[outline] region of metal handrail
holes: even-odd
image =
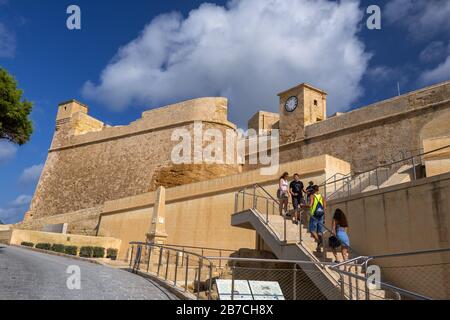
[[[339,269],[337,264],[329,263],[325,262],[305,261],[287,260],[267,259],[245,258],[219,257],[207,257],[211,260],[218,260],[236,262],[251,262],[274,263],[272,262],[281,263],[292,264],[300,266],[305,265],[328,266],[332,270],[342,275],[342,274],[353,278],[359,280],[366,282],[369,281],[367,277]],[[414,299],[423,300],[432,300],[432,299],[423,295],[394,286],[384,282],[379,281],[375,281],[374,285],[377,285],[380,289],[389,290],[399,293],[403,295]],[[347,260],[346,267],[356,267],[361,266],[358,264],[349,264]],[[437,253],[440,250],[430,250],[429,252]],[[361,258],[356,258],[351,260],[354,261]]]
[[[334,264],[334,268],[337,268],[353,264],[356,264],[360,266],[365,265],[370,261],[378,259],[390,258],[399,257],[419,255],[429,254],[444,253],[450,253],[450,248],[444,248],[442,249],[432,249],[426,250],[414,251],[399,253],[390,254],[374,255],[358,256],[338,264]],[[363,261],[359,264],[358,261]]]
[[[433,300],[430,298],[401,288],[382,282],[378,281],[374,281],[374,284],[378,285],[379,288],[386,290],[390,290],[394,292],[400,293],[411,298],[419,300]],[[360,276],[360,275],[342,270],[336,269],[335,271],[341,274],[342,275],[346,275],[355,279],[367,282],[368,278],[364,276]],[[331,267],[331,269],[335,269],[335,267]]]
[[[329,181],[333,181],[331,182],[333,183],[341,181],[339,180],[334,180],[335,177],[342,176],[343,178],[341,180],[347,178],[347,177],[351,176],[351,173],[345,174],[339,173],[337,173],[335,174],[326,180],[324,180],[326,181],[319,186],[323,186],[327,184],[328,184]]]
[[[418,157],[422,157],[436,152],[450,148],[450,145],[449,145],[430,151],[406,158],[405,158],[401,160],[392,162],[384,165],[380,165],[373,168],[372,169],[357,173],[357,176],[374,171],[381,168],[389,167],[396,164],[405,162],[409,160],[412,160]],[[342,178],[344,179],[336,180],[336,182],[344,181],[348,180],[346,178]],[[322,185],[318,185],[321,187],[325,186],[325,184],[320,184]]]
[[[212,273],[214,266],[211,260],[204,256],[196,253],[156,244],[141,242],[131,242],[129,243],[132,247],[132,250],[130,262],[130,268],[135,272],[140,270],[142,246],[153,248],[159,248],[160,252],[158,262],[158,266],[156,276],[166,281],[168,281],[170,251],[176,252],[175,271],[173,282],[173,286],[177,287],[177,279],[179,264],[179,253],[186,257],[185,272],[184,290],[186,293],[188,289],[189,259],[193,256],[198,258],[198,273],[196,272],[194,283],[197,282],[196,295],[198,300],[200,297],[200,286],[202,269],[206,260],[207,264],[207,268],[209,269],[209,283],[207,292],[208,300],[211,300],[212,280],[213,282]],[[165,275],[160,277],[160,271],[162,263],[162,254],[165,249],[167,251],[167,255]],[[131,268],[133,260],[133,252],[134,246],[138,246],[133,267]],[[147,273],[149,269],[151,250],[147,263]]]
[[[339,275],[342,280],[344,275],[349,277],[366,283],[366,292],[365,299],[370,299],[370,294],[367,290],[367,284],[369,279],[366,275],[362,275],[344,270],[338,268],[343,264],[337,265],[332,263],[312,261],[280,260],[276,259],[237,258],[231,257],[219,257],[205,256],[190,252],[183,251],[175,248],[162,245],[140,242],[130,242],[130,245],[134,245],[152,247],[160,249],[160,259],[164,250],[173,251],[197,257],[199,261],[199,269],[205,261],[209,262],[209,284],[207,292],[208,299],[212,299],[211,292],[213,282],[212,275],[212,269],[215,266],[213,261],[255,262],[264,263],[281,263],[292,264],[296,266],[307,265],[313,265],[321,267],[326,266]],[[351,268],[361,266],[357,263],[357,259],[361,259],[402,256],[409,255],[413,255],[431,253],[450,252],[450,249],[437,249],[393,254],[377,255],[366,257],[360,257],[347,261],[347,267]],[[407,290],[395,286],[381,281],[373,281],[376,286],[383,290],[389,290],[399,295],[419,300],[433,300],[423,295]],[[201,280],[200,270],[196,273],[194,281],[197,281],[197,299],[199,298],[200,290],[199,284]],[[343,299],[353,299],[352,291],[353,287],[352,281],[350,281],[350,292],[348,296],[344,292]],[[344,281],[339,281],[334,285],[341,286],[341,291],[345,292],[344,288],[345,284]],[[168,266],[166,266],[165,276],[160,276],[167,281],[167,276]],[[174,286],[176,286],[176,277],[177,273],[175,270],[175,275]],[[140,256],[139,261],[135,261],[135,269],[136,263],[140,263]],[[158,268],[158,277],[160,277],[159,266]],[[187,283],[187,274],[184,282]],[[186,270],[190,267],[186,264]],[[359,294],[355,295],[359,300]],[[178,263],[178,254],[176,260]],[[356,289],[359,287],[356,283]],[[230,269],[235,270],[232,266]],[[137,252],[142,251],[137,249]],[[131,260],[134,260],[132,255]],[[232,276],[232,281],[235,279]],[[184,289],[187,290],[187,285]]]
[[[239,262],[262,262],[273,263],[271,262],[278,263],[291,263],[299,265],[315,265],[330,266],[334,266],[335,264],[330,262],[312,261],[302,261],[290,260],[268,259],[246,258],[223,257],[216,257],[208,256],[209,259],[212,260],[232,261]]]
[[[450,248],[446,248],[442,249],[434,249],[418,251],[406,252],[393,254],[389,254],[377,255],[368,256],[368,258],[373,259],[378,259],[395,257],[410,256],[417,255],[430,254],[439,253],[450,252]]]
[[[259,198],[272,200],[273,201],[277,204],[280,205],[280,203],[276,200],[274,198],[264,187],[258,184],[256,184],[255,183],[254,188],[259,188],[270,197],[269,198],[259,195],[254,194],[256,193],[249,193],[245,192],[245,189],[244,189],[238,192],[244,195],[247,195]],[[334,234],[334,232],[324,224],[323,224],[319,222],[319,223],[325,230],[331,234]],[[356,255],[357,255],[356,251],[351,247],[349,247],[350,250]],[[316,219],[315,217],[311,216],[312,219]],[[273,229],[272,231],[275,233]],[[279,239],[280,241],[282,240],[280,239]]]
[[[231,252],[235,252],[238,250],[226,249],[217,248],[203,247],[192,246],[178,245],[166,244],[163,246],[167,247],[176,248],[193,249],[198,250],[202,250],[206,251],[206,250],[210,251],[214,251]]]
[[[269,198],[276,202],[278,204],[279,204],[278,200],[273,197],[264,187],[259,184],[255,184],[255,187],[257,187],[261,189],[265,193],[269,196]]]
[[[168,247],[164,245],[153,244],[149,243],[141,242],[131,242],[128,244],[133,245],[140,245],[145,246],[156,247],[164,249],[168,249],[181,253],[187,254],[198,257],[199,258],[207,258],[199,254],[191,252],[187,252],[182,250],[171,247]],[[212,261],[207,261],[210,262]]]

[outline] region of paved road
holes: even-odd
[[[0,245],[0,300],[54,300],[144,300],[162,300],[177,299],[171,293],[148,280],[128,272],[82,261],[51,255],[44,254],[20,248]],[[68,266],[79,265],[81,272],[81,290],[68,290],[67,285],[67,280],[71,275],[67,273]]]

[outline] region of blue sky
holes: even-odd
[[[32,196],[52,138],[57,104],[74,97],[90,106],[90,114],[111,125],[126,124],[138,118],[143,110],[186,99],[202,96],[224,95],[230,99],[229,119],[244,127],[248,118],[260,108],[276,111],[276,94],[281,90],[302,82],[308,82],[329,92],[329,112],[345,111],[397,95],[397,81],[403,93],[450,78],[450,1],[443,0],[343,1],[261,0],[210,1],[209,6],[194,0],[147,1],[63,0],[0,0],[0,65],[15,76],[28,99],[35,103],[32,118],[35,131],[29,143],[19,148],[0,141],[0,220],[10,223],[20,221]],[[374,3],[381,7],[382,30],[368,30],[365,26],[366,8]],[[71,31],[66,28],[66,8],[72,4],[79,5],[82,13],[82,30]]]

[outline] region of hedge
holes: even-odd
[[[39,243],[35,246],[37,249],[46,250],[51,250],[52,246],[50,243]]]
[[[93,250],[93,257],[96,258],[104,258],[105,254],[105,248],[101,247],[94,247]]]
[[[112,260],[116,260],[118,252],[118,250],[113,248],[108,248],[107,251],[107,258],[111,259]]]
[[[23,242],[22,241],[21,246],[30,247],[34,247],[34,243],[28,242]]]
[[[93,254],[94,247],[93,249],[93,247],[85,246],[86,247],[81,247],[80,250],[79,256],[82,257],[88,258],[92,258]]]
[[[75,246],[66,246],[64,252],[64,253],[69,255],[76,256],[77,254],[78,248]]]
[[[61,244],[53,244],[51,248],[51,251],[59,253],[64,253],[65,251],[65,246]]]

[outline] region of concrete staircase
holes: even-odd
[[[379,168],[373,171],[363,173],[343,182],[341,187],[337,191],[327,192],[327,200],[334,200],[375,190],[412,181],[415,173],[420,176],[422,172],[421,165],[415,167],[411,164],[401,165],[391,168]]]
[[[303,270],[327,299],[332,300],[337,300],[343,298],[342,288],[340,284],[340,275],[328,266],[323,266],[321,262],[331,263],[334,258],[332,252],[326,250],[327,246],[328,233],[324,235],[325,247],[323,252],[319,253],[315,251],[317,246],[315,241],[307,231],[303,224],[297,225],[293,224],[290,218],[286,218],[278,215],[270,215],[267,223],[267,216],[262,214],[257,209],[249,209],[232,215],[232,226],[254,230],[258,233],[274,254],[281,260],[310,261],[318,264],[301,264],[300,266]],[[363,281],[344,277],[344,282],[348,283],[351,281],[352,285],[344,285],[344,291],[345,299],[352,300],[365,299],[365,284]],[[386,299],[386,293],[382,290],[370,291],[370,298],[374,300],[381,300]],[[363,277],[363,275],[360,268],[353,267],[351,271]],[[300,231],[302,240],[300,243]]]

